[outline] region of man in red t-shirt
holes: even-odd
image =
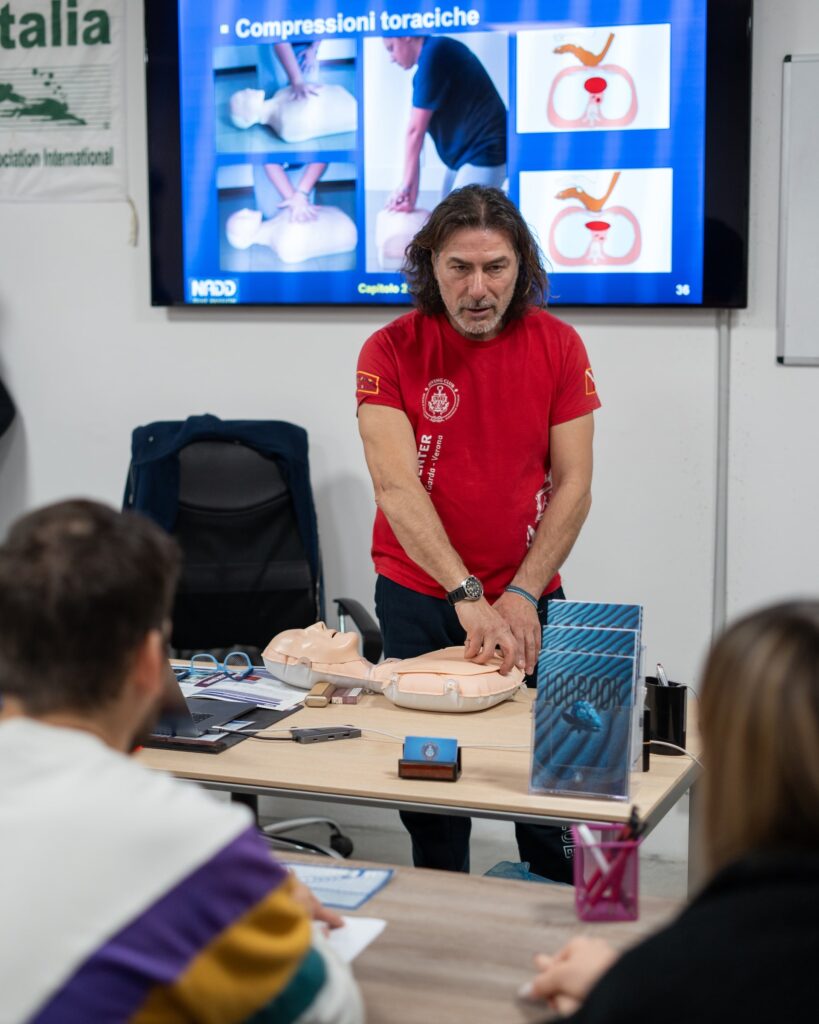
[[[497,189],[469,185],[448,195],[408,246],[404,270],[417,308],[368,338],[358,359],[357,386],[359,426],[378,504],[372,547],[377,574],[376,605],[387,657],[407,658],[443,646],[466,643],[465,657],[485,663],[499,647],[505,672],[515,664],[534,677],[547,600],[563,596],[558,570],[571,550],[589,510],[592,467],[593,412],[600,404],[585,348],[576,332],[544,310],[547,279],[535,241],[516,207]],[[412,834],[415,865],[468,871],[469,819],[405,812],[402,818]],[[572,869],[567,855],[555,857],[555,829],[516,825],[521,856],[537,872],[569,881]]]

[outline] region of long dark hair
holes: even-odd
[[[730,627],[713,646],[704,671],[701,702],[703,748],[709,765],[703,781],[706,852],[712,871],[753,850],[785,846],[816,850],[819,843],[819,600],[781,604],[755,612]]]
[[[428,220],[407,247],[402,269],[415,303],[421,312],[432,315],[445,311],[433,268],[433,258],[455,231],[465,228],[496,230],[506,235],[519,258],[519,271],[512,299],[506,314],[507,321],[522,316],[529,308],[545,308],[548,292],[548,280],[538,245],[518,209],[500,189],[476,185],[469,185],[452,192],[436,206]]]

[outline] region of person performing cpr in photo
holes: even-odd
[[[393,62],[406,70],[416,69],[412,86],[412,105],[406,131],[403,175],[399,185],[388,199],[386,210],[412,213],[418,198],[420,175],[420,157],[426,133],[430,134],[440,158],[447,168],[442,189],[442,199],[454,189],[470,184],[500,187],[506,178],[506,129],[507,111],[492,80],[481,62],[465,44],[448,36],[385,37],[384,44]]]

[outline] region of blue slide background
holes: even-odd
[[[553,304],[699,304],[702,298],[706,12],[706,0],[529,0],[485,0],[476,3],[460,0],[460,9],[478,11],[481,21],[472,31],[501,30],[514,33],[515,23],[524,19],[529,29],[541,21],[555,28],[559,22],[582,26],[671,23],[671,125],[670,129],[593,132],[557,132],[523,136],[515,133],[516,47],[510,36],[510,101],[508,151],[510,197],[517,202],[519,172],[529,170],[611,167],[611,151],[617,152],[617,168],[673,168],[672,265],[671,273],[556,273],[552,275]],[[450,10],[457,5],[443,0],[433,3],[347,1],[343,4],[304,0],[286,2],[241,0],[180,0],[180,73],[184,272],[187,299],[193,302],[192,281],[229,281],[230,301],[245,303],[293,303],[396,304],[408,302],[399,274],[365,272],[364,221],[363,49],[359,44],[355,72],[360,114],[355,148],[329,157],[355,166],[359,240],[354,269],[328,272],[241,273],[226,275],[219,266],[220,239],[217,172],[224,165],[264,160],[264,154],[219,154],[215,142],[217,116],[214,77],[214,49],[242,44],[234,32],[237,19],[264,20],[357,15],[419,11]],[[393,292],[367,295],[359,287],[381,284],[395,287]],[[363,38],[353,34],[312,38]],[[250,38],[245,43],[254,47],[266,40]],[[681,281],[688,285],[688,294],[678,294]],[[287,156],[297,162],[298,151]],[[380,28],[368,35],[383,35]]]

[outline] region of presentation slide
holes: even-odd
[[[514,200],[537,237],[550,275],[552,304],[700,304],[703,286],[705,125],[706,0],[545,0],[487,0],[470,4],[353,0],[331,7],[319,0],[179,0],[179,67],[183,264],[187,303],[296,304],[405,304],[410,300],[400,270],[406,245],[442,199],[460,186],[476,183],[501,188]]]

